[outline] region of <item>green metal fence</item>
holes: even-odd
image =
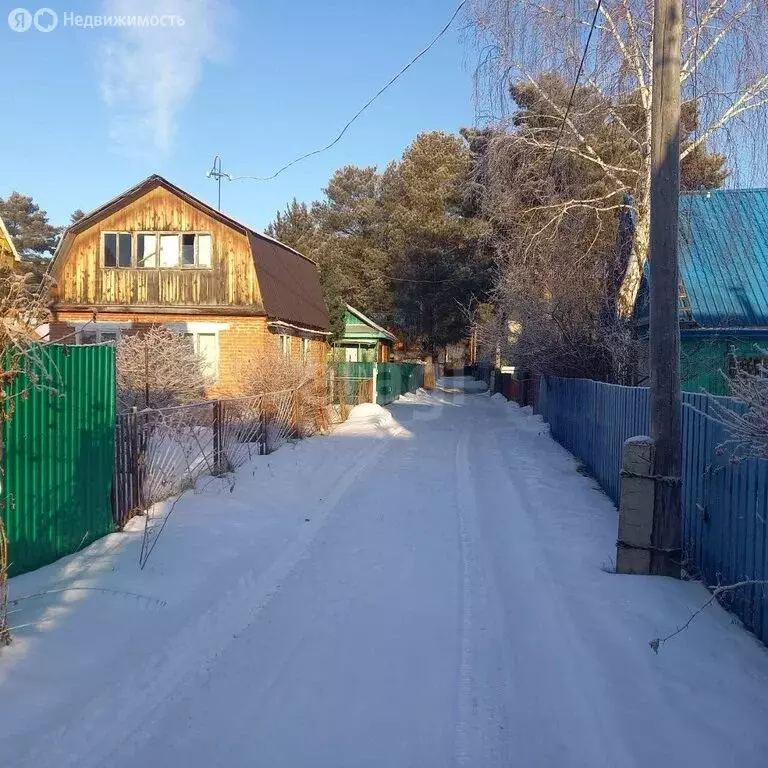
[[[113,530],[111,500],[116,413],[114,348],[107,346],[47,346],[40,352],[56,393],[35,387],[28,376],[18,376],[9,387],[13,410],[12,417],[3,427],[2,487],[0,494],[9,542],[10,575],[16,575],[39,567],[77,550]]]
[[[376,402],[381,405],[389,404],[402,395],[414,391],[423,385],[423,375],[424,365],[416,363],[378,363],[376,382]]]
[[[335,375],[335,387],[343,386],[341,382],[346,382],[345,386],[349,389],[347,402],[355,402],[352,398],[353,393],[352,383],[363,380],[376,380],[376,403],[380,405],[387,405],[406,393],[415,391],[424,385],[424,365],[419,363],[380,363],[350,362],[336,364]]]

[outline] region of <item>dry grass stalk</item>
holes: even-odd
[[[293,390],[295,394],[295,418],[298,432],[305,434],[328,428],[326,381],[320,366],[309,360],[295,359],[282,354],[276,349],[264,352],[246,361],[241,365],[239,373],[239,386],[244,395],[258,395],[286,390]]]
[[[8,552],[7,539],[2,516],[0,516],[0,647],[10,644],[11,637],[7,619],[8,595],[7,573],[8,565]]]
[[[712,400],[711,410],[714,414],[716,420],[725,427],[729,436],[723,447],[727,446],[731,448],[735,459],[748,458],[768,459],[768,364],[762,362],[757,364],[754,373],[738,366],[730,382],[730,395],[746,404],[746,409],[740,413],[722,405],[717,400]],[[768,350],[758,348],[761,354],[768,360]]]

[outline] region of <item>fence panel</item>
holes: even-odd
[[[732,583],[746,580],[759,581],[768,579],[768,461],[752,460],[733,462],[727,451],[717,449],[726,439],[725,428],[711,417],[713,401],[720,407],[743,411],[745,405],[729,398],[683,392],[682,415],[683,459],[682,482],[683,544],[688,569],[699,573],[707,584]],[[649,433],[650,406],[648,388],[625,387],[586,380],[541,379],[537,409],[549,424],[553,437],[581,460],[616,504],[619,500],[623,443],[628,437]],[[768,642],[768,590],[761,585],[751,585],[732,593],[730,607],[763,641]]]
[[[194,486],[199,477],[233,471],[254,456],[270,454],[291,438],[309,434],[316,428],[313,403],[305,403],[296,389],[226,400],[205,401],[176,407],[136,411],[118,416],[113,489],[114,524],[120,529],[135,515]]]
[[[52,346],[41,348],[40,356],[52,379],[51,384],[56,393],[36,387],[26,374],[15,378],[8,393],[14,409],[12,419],[4,424],[2,468],[2,500],[9,544],[10,575],[16,575],[39,567],[77,550],[112,530],[111,496],[115,433],[115,370],[114,349],[108,346]]]
[[[113,484],[113,516],[115,527],[122,531],[125,524],[142,509],[139,491],[141,484],[141,467],[139,460],[140,452],[137,413],[118,414],[116,424],[115,457]]]
[[[328,374],[328,402],[332,409],[334,420],[345,420],[349,408],[359,404],[373,402],[373,391],[374,363],[362,362],[342,362],[330,364]]]

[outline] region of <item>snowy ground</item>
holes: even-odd
[[[234,487],[210,478],[178,503],[144,571],[139,571],[140,520],[128,532],[105,538],[77,555],[11,581],[12,597],[32,596],[15,605],[16,642],[0,656],[0,763],[14,767],[291,767],[604,766],[765,766],[768,745],[768,652],[716,605],[654,655],[647,642],[682,623],[709,595],[697,584],[609,574],[617,530],[615,509],[533,415],[488,395],[465,393],[475,385],[454,379],[441,392],[410,394],[386,410],[362,405],[334,435],[287,446],[240,471]]]

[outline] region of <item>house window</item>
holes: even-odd
[[[291,337],[287,335],[280,335],[280,349],[282,357],[289,359],[291,355]]]
[[[195,242],[196,236],[193,234],[181,234],[181,260],[182,266],[195,266]]]
[[[76,332],[76,343],[80,345],[91,345],[112,343],[116,343],[120,337],[120,330],[114,326],[109,326],[106,328],[101,328],[97,325],[89,325]]]
[[[103,262],[105,267],[170,268],[186,267],[209,268],[212,264],[212,235],[205,233],[153,233],[149,232],[129,233],[114,232],[103,234]]]
[[[185,333],[184,336],[190,340],[196,353],[202,358],[206,375],[210,377],[212,381],[218,380],[219,352],[218,334],[214,333]]]
[[[211,267],[212,242],[211,235],[207,234],[189,233],[181,234],[181,265],[187,267]]]
[[[212,263],[212,236],[209,234],[195,234],[196,252],[196,267],[210,267]]]
[[[117,232],[108,232],[103,234],[103,245],[104,267],[119,267],[123,268],[132,266],[132,242],[133,238],[131,233]]]
[[[310,348],[310,340],[306,338],[301,338],[301,358],[303,362],[307,362],[309,358]]]
[[[179,267],[179,235],[175,234],[161,234],[159,237],[159,265],[162,267]]]
[[[139,233],[136,235],[137,241],[137,266],[140,268],[151,268],[159,266],[158,265],[157,235],[153,233]]]

